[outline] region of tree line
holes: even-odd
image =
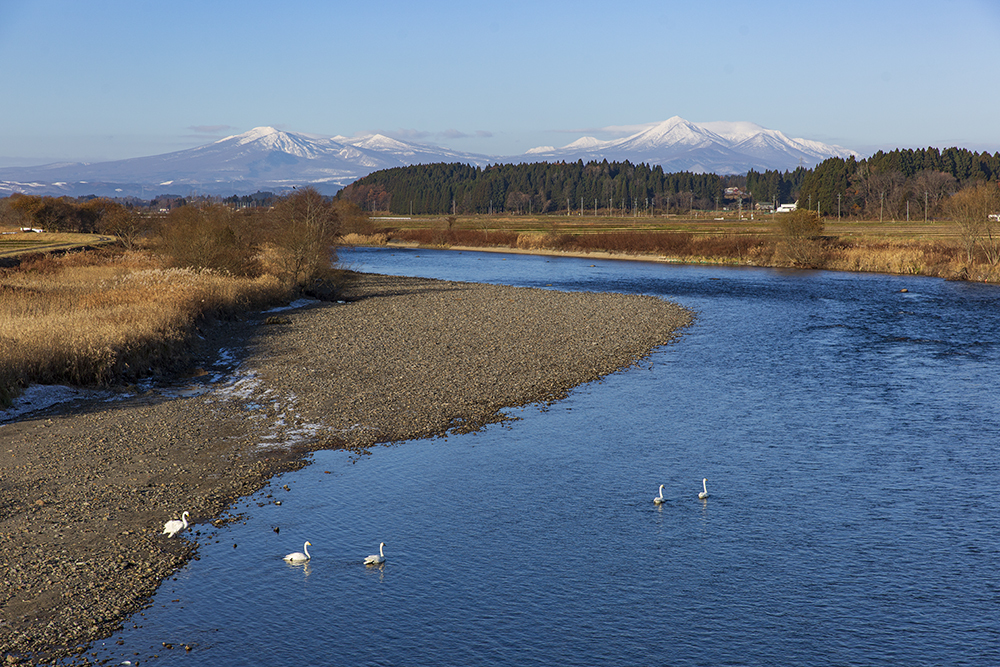
[[[0,222],[7,226],[38,228],[48,232],[82,232],[114,235],[127,250],[149,249],[167,258],[172,266],[216,270],[232,275],[251,278],[268,274],[297,289],[317,293],[328,288],[336,238],[341,234],[354,232],[372,233],[372,223],[365,214],[349,202],[325,197],[308,186],[283,196],[269,198],[270,206],[243,206],[239,203],[192,199],[163,213],[102,198],[85,198],[79,202],[67,197],[42,197],[31,195],[16,195],[0,200]]]
[[[749,182],[761,194],[755,195],[765,201],[786,202],[799,188],[806,170],[753,172],[745,176],[687,172],[667,173],[659,166],[606,161],[585,163],[581,160],[576,162],[501,164],[482,167],[458,163],[442,163],[394,168],[373,172],[343,189],[338,195],[369,211],[385,211],[394,214],[468,214],[499,213],[518,214],[566,212],[571,213],[632,214],[651,211],[680,212],[695,209],[708,210],[720,207],[733,199],[733,187],[745,194]]]
[[[368,211],[381,211],[395,214],[574,213],[627,214],[650,211],[669,213],[717,209],[733,205],[736,199],[748,207],[764,202],[774,205],[798,202],[798,206],[824,215],[892,220],[921,217],[932,218],[944,214],[947,199],[960,190],[980,183],[1000,180],[1000,154],[978,153],[962,148],[880,151],[868,158],[830,158],[811,169],[751,171],[744,175],[721,175],[685,172],[667,173],[661,167],[627,162],[571,162],[504,164],[481,167],[453,162],[392,168],[371,173],[343,189],[339,196]]]
[[[868,159],[830,158],[810,170],[803,182],[798,197],[799,206],[830,216],[859,217],[872,220],[932,219],[948,212],[948,199],[959,191],[1000,180],[1000,154],[979,153],[965,149],[951,148],[944,150],[928,149],[899,149],[889,152],[879,151]]]

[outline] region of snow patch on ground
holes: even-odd
[[[280,312],[299,308],[320,302],[318,300],[303,298],[294,301],[286,306],[279,306],[262,312],[269,313]]]
[[[112,393],[107,391],[81,389],[60,385],[33,385],[25,390],[21,395],[15,398],[11,407],[0,411],[0,423],[11,421],[30,413],[48,408],[58,404],[81,399],[108,399]]]
[[[210,373],[186,383],[167,385],[157,385],[151,380],[140,382],[130,391],[91,390],[62,386],[33,385],[16,398],[10,408],[0,411],[0,423],[12,421],[59,404],[80,400],[121,400],[142,394],[153,393],[172,400],[183,400],[202,396],[207,403],[218,402],[237,403],[257,425],[259,449],[291,448],[296,445],[314,440],[330,430],[325,424],[306,421],[298,411],[298,396],[277,396],[273,389],[266,387],[256,371],[244,367],[233,348],[222,348],[211,364]],[[314,299],[300,299],[288,305],[267,311],[272,313],[302,307],[316,303]],[[357,424],[351,430],[368,428]]]

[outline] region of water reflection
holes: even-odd
[[[297,562],[283,561],[286,567],[291,570],[301,570],[304,578],[307,578],[311,573],[311,561],[303,561]]]

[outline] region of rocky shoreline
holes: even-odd
[[[221,525],[232,502],[264,487],[274,475],[306,465],[308,451],[323,448],[365,449],[380,444],[468,431],[506,419],[504,408],[559,399],[574,387],[628,367],[671,340],[693,320],[690,311],[653,297],[555,291],[362,274],[355,274],[339,303],[312,302],[292,310],[257,314],[240,322],[218,322],[204,327],[198,370],[170,386],[133,387],[60,405],[0,424],[4,464],[0,469],[0,558],[9,565],[0,589],[0,652],[7,664],[47,662],[68,657],[83,664],[87,644],[107,636],[150,599],[161,581],[198,553],[191,532],[173,540],[159,534],[165,521],[188,509],[195,523]]]

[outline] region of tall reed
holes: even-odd
[[[165,268],[160,260],[148,254],[132,252],[122,254],[80,253],[59,258],[45,257],[23,262],[19,268],[0,272],[0,404],[7,404],[19,390],[31,384],[104,385],[176,369],[184,361],[196,323],[205,318],[220,317],[274,303],[286,298],[289,292],[275,277],[238,278],[207,270]]]

